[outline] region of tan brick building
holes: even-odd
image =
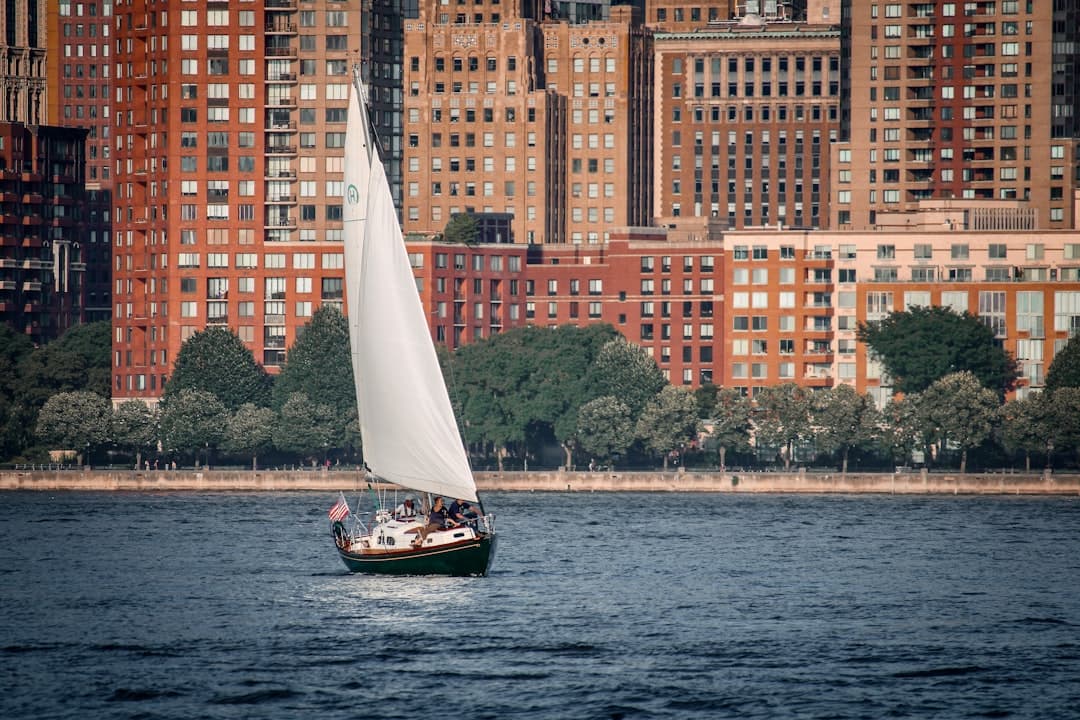
[[[645,222],[651,189],[647,181],[652,147],[649,96],[652,59],[650,37],[630,6],[611,7],[611,20],[578,25],[552,21],[538,23],[522,16],[515,4],[481,2],[469,6],[469,13],[448,13],[443,5],[424,3],[417,21],[406,21],[404,232],[429,235],[441,232],[455,212],[512,214],[512,241],[535,243],[595,243],[603,241],[607,227]]]
[[[653,174],[656,200],[654,212],[660,225],[679,217],[716,217],[732,228],[784,225],[803,227],[827,227],[830,166],[829,147],[839,128],[839,31],[830,26],[791,22],[767,22],[753,17],[713,24],[707,30],[656,33],[655,113],[658,139]]]

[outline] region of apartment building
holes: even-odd
[[[964,2],[857,2],[842,0],[843,28],[840,142],[834,146],[831,214],[834,228],[868,229],[878,225],[878,214],[914,209],[921,200],[966,199],[1020,199],[1034,207],[1037,227],[1060,229],[1074,227],[1072,196],[1078,185],[1077,139],[1080,135],[1080,54],[1075,51],[1080,34],[1080,10],[1076,3],[975,0]]]
[[[540,245],[530,248],[524,268],[518,265],[513,245],[425,249],[425,245],[409,245],[425,257],[413,261],[438,341],[449,342],[447,313],[454,312],[454,346],[516,326],[609,323],[649,352],[672,383],[692,386],[713,382],[752,395],[762,388],[790,381],[814,389],[849,384],[884,405],[893,391],[879,364],[856,339],[858,325],[910,307],[935,305],[973,313],[991,327],[1004,348],[1020,361],[1021,376],[1015,395],[1022,396],[1043,386],[1046,369],[1071,336],[1080,330],[1080,231],[984,230],[988,214],[999,225],[1011,213],[1019,224],[1028,210],[1022,204],[929,203],[903,220],[882,231],[725,230],[717,220],[687,219],[673,228],[616,228],[608,242],[598,245]],[[494,302],[497,281],[501,304],[488,310],[483,294],[489,286]],[[522,271],[506,277],[490,277],[495,268]],[[435,297],[432,287],[451,294]]]
[[[0,122],[20,122],[28,126],[47,124],[46,101],[48,90],[46,67],[46,12],[51,3],[46,0],[9,0],[0,16],[0,61],[4,67],[0,77]]]
[[[343,264],[341,206],[346,113],[361,28],[359,2],[330,0],[273,0],[249,4],[203,4],[172,0],[138,0],[115,7],[115,113],[113,250],[114,260],[114,403],[135,397],[156,401],[183,340],[209,325],[225,325],[235,331],[271,373],[278,369],[297,332],[321,303],[343,304]]]
[[[54,339],[82,320],[85,218],[84,162],[85,130],[41,125],[30,126],[17,122],[1,122],[0,127],[0,320],[40,344]]]
[[[710,23],[707,29],[656,33],[655,109],[657,144],[653,172],[656,222],[664,225],[679,217],[709,217],[724,220],[729,228],[781,225],[818,228],[827,226],[830,171],[830,144],[837,136],[839,126],[840,34],[836,27],[746,16],[736,20]]]
[[[454,350],[464,344],[491,337],[510,328],[523,326],[525,322],[525,274],[527,258],[527,246],[523,244],[477,244],[469,247],[436,241],[414,241],[409,244],[410,256],[422,302],[427,311],[434,341]]]
[[[86,152],[85,235],[82,244],[82,259],[86,267],[84,275],[84,320],[88,322],[108,320],[112,317],[110,232],[112,209],[111,127],[113,122],[111,97],[113,0],[60,0],[47,3],[46,28],[47,45],[46,64],[49,91],[46,100],[46,118],[50,125],[86,128]]]
[[[601,243],[609,226],[645,223],[652,192],[647,179],[651,164],[652,132],[649,94],[652,57],[649,33],[642,28],[639,14],[630,6],[610,7],[610,20],[579,24],[550,20],[537,24],[513,4],[484,0],[465,7],[425,3],[417,21],[406,21],[406,51],[409,57],[405,74],[406,156],[403,228],[406,234],[432,235],[441,232],[452,215],[462,212],[511,214],[512,241],[530,243]]]

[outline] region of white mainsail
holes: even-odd
[[[345,163],[346,198],[344,207],[346,279],[350,333],[364,460],[376,476],[414,490],[476,501],[476,489],[422,307],[386,177],[377,149],[368,137],[363,97],[350,104]]]
[[[366,228],[367,202],[372,152],[367,114],[358,90],[355,85],[347,116],[346,153],[344,168],[345,195],[343,204],[344,256],[346,271],[345,291],[350,343],[354,378],[360,378],[361,369],[358,364],[360,336],[357,326],[359,315],[354,309],[359,307],[359,298],[361,255]]]

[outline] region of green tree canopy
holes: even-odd
[[[1046,421],[1045,395],[1030,395],[1021,399],[1012,399],[999,408],[997,420],[997,434],[1004,449],[1010,453],[1023,452],[1025,459],[1025,470],[1030,470],[1032,452],[1045,454],[1050,450],[1051,433]]]
[[[961,454],[960,473],[966,472],[967,453],[971,449],[977,447],[990,436],[1001,402],[995,392],[983,386],[973,373],[965,371],[947,375],[931,384],[919,397],[918,403],[919,413],[925,428],[939,440],[942,448],[952,445],[958,448]]]
[[[37,433],[41,440],[56,449],[72,450],[77,453],[81,465],[84,452],[91,452],[108,442],[111,416],[111,409],[108,401],[98,394],[85,391],[60,392],[49,398],[39,412],[37,420]]]
[[[229,412],[225,405],[213,394],[204,390],[187,388],[175,392],[163,399],[160,405],[160,435],[164,450],[193,456],[198,460],[200,453],[205,453],[208,462],[214,450],[222,443],[229,418]]]
[[[617,458],[623,456],[634,441],[634,427],[629,408],[619,400],[611,396],[603,396],[592,400],[582,405],[578,411],[578,436],[581,449],[592,457],[612,465]]]
[[[229,418],[224,439],[224,448],[232,452],[248,454],[252,459],[252,470],[258,469],[258,455],[273,448],[273,433],[275,422],[275,412],[268,408],[261,408],[251,403],[245,403]]]
[[[273,384],[273,408],[278,412],[292,394],[300,392],[332,407],[344,425],[349,417],[356,414],[356,398],[347,320],[337,308],[331,305],[323,305],[314,312],[310,321],[298,335],[287,355],[287,360]]]
[[[157,413],[141,400],[129,400],[120,404],[112,413],[111,424],[112,439],[119,449],[133,453],[136,457],[136,467],[141,461],[143,451],[151,449],[157,442]]]
[[[786,383],[776,386],[766,387],[755,394],[754,400],[756,407],[753,416],[756,438],[759,445],[779,448],[786,468],[789,468],[793,456],[795,443],[807,437],[810,431],[810,396],[806,389],[793,383]]]
[[[869,395],[858,394],[850,385],[839,385],[813,393],[811,403],[814,431],[813,436],[819,449],[828,453],[840,453],[842,460],[841,471],[846,474],[850,449],[869,445],[876,435],[879,415]]]
[[[59,392],[80,391],[92,392],[102,397],[109,397],[111,390],[111,342],[109,322],[103,321],[89,324],[74,326],[57,339],[36,349],[24,358],[19,369],[19,394],[24,404],[34,412],[42,406],[49,397]]]
[[[1080,388],[1068,387],[1061,387],[1053,391],[1044,393],[1042,397],[1042,404],[1045,426],[1048,432],[1050,446],[1052,450],[1080,452]]]
[[[443,235],[445,242],[470,245],[476,242],[479,236],[479,227],[476,219],[471,212],[453,213],[444,229]]]
[[[751,418],[752,406],[750,400],[737,390],[730,388],[717,389],[712,385],[711,399],[708,394],[698,392],[699,404],[703,395],[711,408],[708,418],[711,429],[705,441],[706,448],[715,448],[719,455],[719,462],[721,469],[726,468],[726,455],[729,450],[749,450],[751,433],[753,427]]]
[[[231,412],[248,402],[260,406],[268,406],[271,400],[271,380],[263,367],[256,362],[251,351],[235,333],[226,327],[212,326],[194,334],[185,341],[177,355],[172,374],[164,389],[163,400],[167,400],[183,390],[201,390],[213,395]]]
[[[29,439],[33,424],[28,422],[30,411],[21,395],[22,383],[20,376],[20,369],[23,362],[34,350],[32,341],[25,335],[17,332],[5,323],[0,322],[0,461],[17,456],[25,448]]]
[[[303,457],[325,459],[331,451],[337,449],[343,442],[344,428],[331,405],[313,400],[303,393],[294,393],[283,405],[274,428],[272,438],[274,446],[283,451],[290,452]]]
[[[610,395],[618,398],[628,406],[635,417],[640,414],[645,407],[668,383],[654,359],[641,347],[628,341],[623,336],[617,336],[603,345],[596,359],[595,376],[596,392],[600,395]]]
[[[896,462],[902,464],[909,461],[916,446],[925,451],[925,443],[920,429],[917,404],[918,395],[893,397],[886,405],[881,412],[880,422],[878,430],[878,446]]]
[[[1017,374],[1017,363],[996,341],[994,331],[978,318],[968,313],[958,314],[945,307],[914,307],[906,311],[896,311],[879,321],[860,324],[857,335],[881,361],[897,390],[906,394],[920,392],[947,374],[963,371],[971,372],[982,385],[1001,395],[1013,387]]]
[[[1057,352],[1050,365],[1045,378],[1045,390],[1051,392],[1063,387],[1080,387],[1080,339],[1080,335],[1073,335],[1062,349]]]
[[[700,431],[696,398],[688,388],[665,385],[645,406],[636,424],[636,434],[650,450],[662,455],[664,471],[668,470],[668,458],[672,452],[688,445],[696,439]]]
[[[562,445],[569,466],[577,428],[577,415],[580,405],[598,395],[594,363],[601,346],[617,334],[610,325],[597,324],[581,328],[567,325],[551,329],[532,326],[510,330],[483,341],[467,345],[454,352],[447,383],[469,443],[490,443],[499,448],[555,441]]]

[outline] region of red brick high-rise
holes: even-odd
[[[252,349],[256,359],[273,372],[283,363],[286,349],[319,304],[343,304],[343,264],[341,208],[345,122],[353,67],[360,57],[360,2],[278,0],[226,4],[136,0],[115,8],[115,110],[113,252],[115,290],[113,322],[113,402],[139,397],[153,401],[159,396],[183,340],[209,325],[227,325]]]

